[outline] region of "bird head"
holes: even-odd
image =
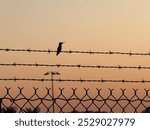
[[[61,45],[65,43],[66,42],[59,42],[59,45]]]

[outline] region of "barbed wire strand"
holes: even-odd
[[[112,51],[93,51],[89,50],[91,51],[85,51],[73,50],[70,50],[66,51],[61,51],[61,53],[66,53],[70,54],[74,53],[85,54],[93,54],[108,55],[115,55],[113,54],[118,55],[123,55],[136,56],[134,55],[138,56],[143,55],[143,56],[145,55],[150,56],[150,52],[145,53],[131,52],[132,51],[128,52],[124,52]],[[17,49],[7,48],[3,49],[5,48],[0,48],[0,51],[11,52],[33,52],[46,53],[50,53],[48,54],[52,53],[56,53],[58,51],[48,49],[48,50],[31,49],[30,48],[26,49]]]
[[[41,64],[35,63],[31,64],[19,63],[13,62],[15,63],[0,63],[0,66],[15,66],[13,67],[21,66],[36,67],[56,67],[60,68],[58,67],[74,68],[80,68],[78,69],[83,68],[96,68],[101,69],[105,68],[109,69],[107,68],[116,69],[140,69],[138,70],[145,69],[150,69],[150,66],[139,66],[141,65],[137,66],[123,66],[117,65],[119,66],[114,66],[98,65],[89,65],[73,64],[68,65],[70,64]]]
[[[83,78],[77,79],[60,79],[62,78],[56,79],[47,79],[41,78],[43,79],[37,78],[19,78],[13,77],[15,78],[0,78],[0,81],[39,81],[43,82],[47,81],[51,81],[66,82],[82,82],[80,83],[85,82],[95,82],[108,83],[106,82],[115,83],[150,83],[150,80],[143,80],[145,79],[139,80],[126,80],[124,79],[120,80],[106,79],[101,78],[103,79],[81,79]]]

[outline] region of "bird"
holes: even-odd
[[[59,44],[57,48],[57,52],[56,55],[57,57],[60,52],[61,52],[62,48],[62,44],[66,42],[59,42]]]

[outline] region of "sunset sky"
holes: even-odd
[[[29,48],[34,49],[48,49],[56,50],[57,46],[60,41],[64,41],[66,42],[63,46],[63,50],[102,51],[139,52],[150,52],[150,0],[74,0],[0,0],[0,48],[16,48],[25,49]],[[59,64],[71,64],[94,65],[107,65],[144,66],[150,66],[150,56],[127,56],[113,55],[114,56],[105,55],[69,54],[62,53],[58,57],[56,54],[17,52],[0,52],[0,63],[30,63]],[[80,77],[84,79],[116,79],[139,80],[143,79],[150,80],[149,74],[150,70],[144,70],[124,69],[120,70],[114,69],[88,69],[68,68],[28,67],[0,67],[0,78],[10,78],[15,76],[22,78],[50,78],[43,75],[46,71],[58,71],[62,76],[55,76],[65,79],[80,79]],[[122,87],[127,88],[140,88],[142,87],[149,88],[149,84],[139,84],[107,83],[103,84],[97,83],[55,83],[57,87],[89,87],[93,86],[98,87],[114,87],[118,88]],[[32,86],[41,87],[44,83],[20,82],[11,82],[1,81],[1,88],[5,86],[11,87],[12,86]],[[49,86],[49,83],[45,83],[44,86]]]

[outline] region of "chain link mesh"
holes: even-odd
[[[0,110],[4,109],[8,109],[12,107],[16,108],[16,112],[24,112],[27,110],[38,110],[40,109],[39,113],[40,112],[59,112],[61,113],[68,112],[118,112],[128,113],[129,112],[141,112],[147,109],[150,105],[150,96],[149,89],[143,89],[142,96],[141,98],[141,94],[138,89],[132,89],[132,94],[130,90],[130,96],[127,96],[127,95],[129,91],[125,89],[121,89],[119,90],[119,94],[116,95],[116,90],[112,89],[109,88],[105,94],[105,96],[102,90],[103,89],[96,88],[94,94],[89,90],[91,89],[84,88],[82,94],[81,92],[80,96],[77,88],[73,88],[69,90],[67,89],[67,95],[64,88],[59,88],[57,91],[57,95],[54,96],[56,97],[52,97],[51,90],[51,88],[44,88],[44,90],[40,91],[39,88],[33,88],[33,91],[31,91],[31,95],[27,96],[23,88],[18,87],[16,94],[12,96],[11,92],[11,88],[10,88],[5,87],[6,90],[4,95],[0,97]],[[45,94],[41,96],[41,93]]]

